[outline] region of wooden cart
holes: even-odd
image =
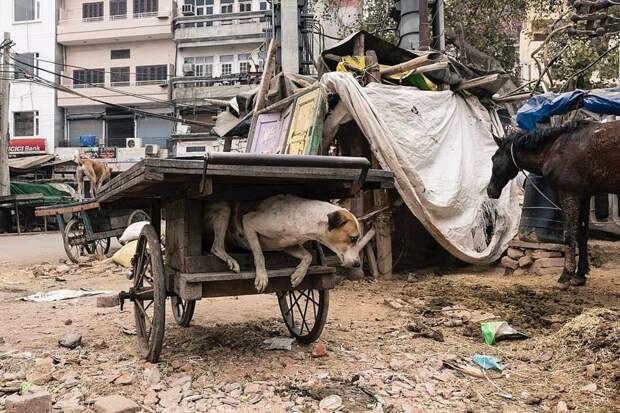
[[[61,233],[66,254],[72,262],[78,263],[81,255],[94,254],[104,255],[108,253],[110,246],[111,238],[121,236],[127,226],[135,222],[144,221],[150,221],[149,215],[141,209],[122,210],[103,210],[98,202],[91,200],[60,205],[39,207],[35,210],[35,216],[55,216],[57,220],[60,233]]]
[[[221,200],[233,201],[262,199],[275,194],[291,194],[309,198],[326,200],[351,196],[363,187],[368,189],[391,188],[393,184],[392,174],[384,171],[369,170],[370,164],[365,158],[214,153],[201,161],[146,159],[110,181],[99,193],[98,202],[107,208],[126,208],[147,200],[151,201],[152,225],[146,225],[139,238],[130,276],[134,286],[120,294],[121,304],[127,299],[133,302],[139,347],[143,357],[152,362],[158,361],[162,348],[165,324],[165,299],[170,297],[174,319],[180,326],[189,326],[197,301],[203,298],[255,294],[253,256],[248,252],[232,253],[241,266],[241,273],[233,273],[217,258],[205,252],[211,247],[203,244],[203,207],[205,203]],[[290,286],[290,277],[299,261],[282,253],[266,253],[269,282],[266,293],[276,293],[282,316],[289,331],[299,342],[310,343],[320,336],[328,314],[329,290],[335,286],[335,269],[327,266],[320,245],[313,244],[314,262],[303,282],[295,289]],[[165,211],[165,258],[160,242],[160,209]]]

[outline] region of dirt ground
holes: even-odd
[[[46,303],[23,302],[17,299],[34,292],[61,289],[86,289],[119,291],[129,287],[124,270],[111,263],[65,268],[57,260],[46,266],[16,263],[3,254],[0,261],[0,412],[5,402],[1,390],[29,380],[51,392],[57,411],[74,412],[91,411],[93,401],[103,395],[122,394],[136,402],[147,412],[238,411],[316,411],[324,398],[335,395],[334,407],[342,411],[429,412],[620,412],[620,263],[620,243],[594,241],[595,264],[587,287],[560,292],[553,276],[505,276],[500,268],[468,268],[450,271],[432,270],[403,275],[392,281],[342,281],[331,294],[330,313],[321,339],[327,346],[327,357],[312,358],[312,347],[294,344],[291,351],[270,351],[260,347],[264,339],[287,335],[274,295],[211,299],[199,302],[190,328],[177,327],[168,310],[165,343],[160,364],[154,365],[141,361],[135,348],[133,308],[97,308],[95,297]],[[480,320],[503,319],[530,338],[487,346],[481,339]],[[503,373],[471,367],[473,354],[496,355],[505,367]],[[417,321],[443,334],[443,341],[421,337],[406,327]],[[58,340],[71,331],[82,334],[83,345],[74,350],[58,347]],[[61,274],[49,268],[61,266]]]

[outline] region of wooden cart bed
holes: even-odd
[[[209,197],[228,200],[254,198],[262,198],[279,193],[288,193],[318,199],[325,199],[345,197],[360,189],[352,187],[362,178],[363,189],[393,188],[392,173],[380,170],[369,170],[369,162],[362,158],[281,155],[263,155],[228,153],[215,153],[205,160],[145,159],[111,180],[98,192],[97,201],[101,203],[107,203],[124,198],[183,198],[196,199]]]

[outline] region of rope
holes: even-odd
[[[523,174],[527,182],[529,182],[542,197],[551,204],[555,208],[543,207],[538,208],[540,209],[546,209],[557,210],[562,211],[562,209],[558,206],[541,191],[537,186],[529,177],[524,171],[517,163],[514,153],[514,140],[511,144],[510,149],[511,156],[513,163],[518,170]]]

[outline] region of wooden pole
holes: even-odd
[[[270,85],[270,82],[275,72],[275,66],[276,62],[275,60],[277,48],[277,40],[272,39],[269,46],[264,71],[261,80],[258,92],[255,99],[254,113],[257,113],[267,105],[267,97]]]
[[[391,278],[392,274],[392,255],[391,232],[391,216],[389,210],[385,208],[385,211],[376,215],[374,222],[374,228],[376,232],[375,241],[377,249],[377,258],[367,253],[373,266],[372,260],[376,260],[376,266],[379,276],[383,278]],[[367,78],[368,83],[379,82],[381,74],[379,69],[377,56],[375,52],[371,50],[366,52]],[[374,209],[377,210],[387,207],[389,202],[386,190],[374,190],[372,195],[373,199]],[[372,160],[373,168],[379,168],[378,160],[373,155]]]
[[[5,72],[5,76],[0,76],[0,153],[0,196],[10,195],[10,180],[8,160],[9,132],[9,109],[10,81],[8,80],[9,62],[9,56],[8,47],[10,44],[10,33],[4,32],[4,41],[5,47],[3,50],[2,68]]]
[[[443,58],[443,54],[434,52],[423,56],[417,57],[397,65],[388,67],[381,70],[381,75],[385,76],[395,74],[407,72],[424,66],[440,62]]]

